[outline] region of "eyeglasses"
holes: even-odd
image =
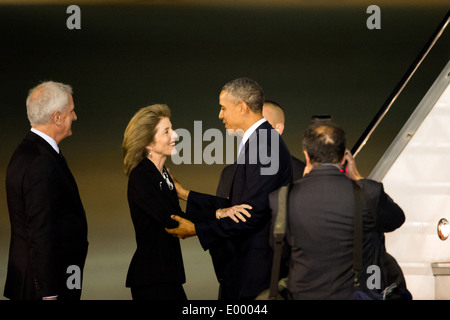
[[[163,172],[163,177],[166,182],[166,185],[167,183],[169,189],[172,190],[173,190],[174,186],[172,182],[171,182],[167,173],[168,172]]]

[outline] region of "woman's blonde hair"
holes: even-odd
[[[156,132],[156,127],[162,118],[170,118],[171,114],[169,107],[163,104],[155,104],[140,109],[132,118],[125,129],[123,142],[122,145],[122,149],[125,175],[129,176],[132,171],[146,155],[146,148],[154,139]]]

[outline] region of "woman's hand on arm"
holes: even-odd
[[[245,204],[240,204],[242,205],[237,205],[227,208],[222,208],[217,210],[216,213],[216,218],[218,219],[222,219],[227,217],[230,218],[237,223],[239,223],[239,220],[246,222],[244,215],[248,217],[249,219],[252,215],[246,210],[248,209],[249,210],[253,208],[249,205]]]

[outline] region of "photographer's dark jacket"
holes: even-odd
[[[291,260],[288,281],[288,287],[295,299],[349,299],[353,291],[354,274],[353,269],[353,262],[354,198],[352,181],[335,166],[331,165],[321,165],[316,167],[302,179],[293,184],[289,194],[288,215],[288,241],[291,248]],[[390,232],[401,226],[405,219],[403,211],[384,191],[382,184],[372,180],[364,179],[357,182],[362,188],[363,202],[363,279],[369,265],[376,263],[384,252],[384,232]],[[271,196],[271,207],[276,210],[276,195],[274,192]]]

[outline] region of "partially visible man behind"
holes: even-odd
[[[281,135],[283,134],[285,126],[285,114],[283,109],[280,104],[274,101],[266,100],[263,106],[263,115],[272,126]],[[297,158],[291,155],[291,161],[293,173],[293,183],[299,179],[303,176],[303,172],[305,167],[305,163]]]
[[[383,274],[388,274],[389,278],[382,279],[387,286],[394,282],[406,289],[402,273],[395,260],[386,253],[384,245],[384,232],[390,232],[400,227],[405,219],[403,211],[384,191],[382,183],[362,178],[356,168],[353,157],[346,148],[345,132],[333,123],[317,121],[308,127],[302,141],[306,161],[305,176],[294,184],[289,194],[288,213],[288,222],[289,228],[288,241],[291,246],[291,262],[288,279],[288,287],[295,299],[350,299],[354,290],[353,255],[354,220],[354,196],[352,180],[356,180],[362,190],[363,244],[363,267],[362,278],[367,277],[366,272],[368,266],[374,264],[380,267]],[[392,275],[379,262],[391,260],[391,266],[397,265]],[[341,172],[340,167],[346,160],[348,163],[348,173]],[[367,281],[361,281],[361,286],[365,286]],[[274,199],[271,193],[271,204]]]
[[[12,300],[35,300],[44,299],[79,300],[81,296],[82,273],[87,253],[88,244],[87,237],[87,222],[77,185],[58,146],[61,141],[72,134],[71,125],[77,118],[75,113],[71,86],[56,82],[44,82],[31,90],[26,101],[27,113],[31,128],[12,156],[6,174],[6,188],[11,227],[11,238],[7,273],[4,296]]]

